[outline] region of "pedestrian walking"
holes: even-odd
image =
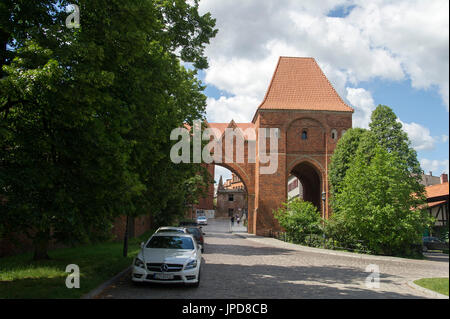
[[[238,225],[239,225],[240,221],[240,217],[238,216],[236,220]]]
[[[232,216],[231,219],[231,226],[234,226],[234,216]]]

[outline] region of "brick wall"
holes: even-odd
[[[197,200],[200,202],[196,205],[194,205],[194,212],[196,210],[195,209],[212,210],[214,209],[213,196],[214,198],[214,182],[213,182],[209,184],[207,192],[204,197],[201,197]],[[215,166],[213,165],[207,165],[207,169],[212,179],[214,179],[215,171]]]
[[[134,218],[129,218],[129,224],[128,233],[130,238],[138,237],[148,230],[150,230],[152,226],[152,223],[150,215],[145,216],[141,216]],[[115,219],[112,231],[115,240],[122,240],[124,236],[125,232],[126,222],[126,216],[121,216]]]
[[[247,208],[247,197],[245,191],[240,190],[236,191],[228,190],[223,191],[218,191],[217,196],[217,202],[216,217],[229,217],[229,209],[233,209],[233,217],[237,214],[241,215]],[[233,197],[233,201],[229,201],[229,197],[231,194]]]

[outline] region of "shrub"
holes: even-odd
[[[299,243],[305,243],[306,235],[316,234],[320,234],[320,225],[322,220],[316,207],[312,203],[296,198],[283,204],[283,206],[277,210],[274,211],[274,216],[285,230],[289,239],[294,242]]]

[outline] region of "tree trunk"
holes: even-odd
[[[50,259],[49,254],[48,256],[49,238],[49,232],[40,232],[42,233],[38,233],[37,237],[34,242],[34,255],[33,260],[43,260]]]
[[[126,218],[126,222],[124,238],[123,251],[123,257],[127,257],[128,249],[128,235],[129,221],[129,217],[127,214]]]

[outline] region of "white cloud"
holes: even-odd
[[[435,147],[435,143],[437,139],[432,137],[429,129],[419,124],[413,122],[407,123],[400,121],[403,127],[403,130],[407,133],[410,140],[413,148],[417,151],[428,150],[433,150]]]
[[[347,93],[346,97],[355,111],[353,115],[353,127],[369,128],[370,118],[372,113],[375,108],[375,104],[370,92],[362,88],[347,88]]]
[[[449,161],[448,159],[444,160],[430,160],[424,158],[420,160],[420,164],[423,170],[427,173],[431,171],[431,173],[432,171],[434,176],[439,175],[442,173],[449,173]]]
[[[357,94],[344,89],[349,86],[356,87],[361,82],[379,78],[391,81],[410,79],[413,87],[421,89],[437,89],[448,111],[449,65],[449,43],[448,0],[377,0],[373,1],[359,0],[300,1],[294,0],[245,0],[205,0],[200,2],[201,12],[210,11],[217,20],[218,34],[207,48],[210,66],[206,73],[205,82],[229,93],[233,97],[219,102],[210,98],[208,106],[208,120],[220,113],[237,112],[242,108],[241,116],[233,115],[249,121],[264,95],[279,56],[307,56],[314,57],[341,96]],[[327,13],[338,6],[356,5],[345,18],[326,17]],[[355,120],[363,126],[367,124],[366,117],[367,107],[360,106],[361,116]],[[226,109],[215,111],[214,107],[219,105]],[[243,101],[254,104],[243,107]]]
[[[224,183],[226,180],[231,178],[231,176],[232,172],[226,168],[223,167],[218,165],[215,165],[215,176],[214,178],[216,183],[217,183],[218,185],[219,181],[221,175]]]
[[[362,88],[347,88],[347,93],[346,98],[355,110],[353,117],[353,127],[369,128],[371,114],[376,107],[374,101],[370,92]],[[440,139],[437,137],[432,137],[429,129],[415,122],[407,123],[398,119],[411,142],[411,146],[417,151],[432,150],[435,148],[435,143]],[[445,142],[444,136],[440,138]]]
[[[436,85],[448,110],[449,97],[448,93],[449,81],[449,2],[445,0],[409,0],[393,1],[376,0],[364,5],[362,0],[358,0],[359,6],[352,11],[348,18],[349,22],[360,27],[362,31],[362,36],[368,38],[372,46],[387,48],[401,63],[403,69],[411,80],[414,88],[429,88]]]
[[[444,143],[448,142],[449,138],[449,136],[444,134],[442,135],[441,136],[441,142]]]
[[[210,98],[207,99],[207,106],[208,120],[209,122],[228,123],[233,119],[236,123],[243,122],[249,122],[251,119],[255,111],[255,105],[260,101],[259,99],[245,96],[236,96],[227,98],[227,97],[222,96],[218,99]]]

